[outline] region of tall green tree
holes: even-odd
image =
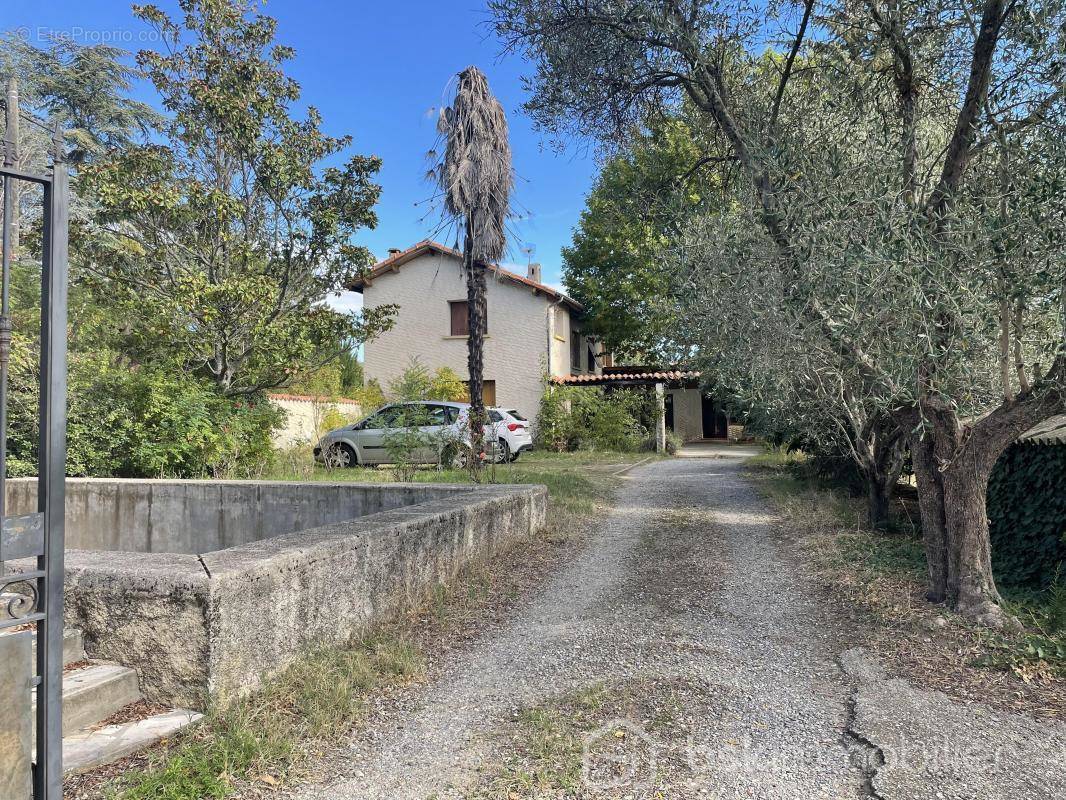
[[[381,162],[374,156],[352,155],[341,161],[352,139],[325,134],[319,112],[310,106],[302,119],[293,114],[301,89],[283,70],[294,50],[275,41],[276,23],[249,0],[180,0],[180,23],[153,5],[135,5],[134,15],[155,27],[166,44],[165,51],[141,50],[136,60],[157,91],[167,116],[155,141],[113,153],[90,164],[83,172],[100,208],[93,234],[90,266],[97,278],[97,290],[113,301],[126,323],[123,347],[137,359],[163,359],[211,379],[225,394],[245,394],[284,384],[293,375],[306,369],[328,343],[342,342],[346,350],[389,324],[392,308],[381,308],[363,315],[337,313],[326,307],[325,299],[373,261],[370,252],[352,241],[359,230],[376,225],[375,205],[381,189],[373,180]]]
[[[486,330],[486,270],[503,256],[506,246],[505,226],[509,215],[513,176],[507,120],[501,105],[492,94],[486,77],[478,68],[471,66],[459,73],[453,103],[442,111],[438,129],[445,140],[445,151],[436,171],[436,179],[443,195],[445,213],[457,222],[462,232],[464,269],[467,275],[469,388],[471,401],[470,418],[472,441],[480,457],[485,419],[483,395],[484,338]]]
[[[686,223],[695,213],[706,213],[721,194],[713,189],[714,176],[699,176],[702,153],[699,132],[678,115],[654,119],[644,129],[634,132],[623,150],[606,160],[588,197],[571,245],[563,250],[563,277],[569,293],[587,309],[589,332],[601,336],[609,352],[647,362],[677,363],[691,354],[679,335],[675,276],[665,265],[667,254]]]

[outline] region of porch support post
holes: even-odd
[[[655,442],[656,453],[664,453],[666,450],[666,430],[665,407],[665,399],[664,384],[660,382],[655,384],[656,415]]]

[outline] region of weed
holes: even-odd
[[[255,781],[276,785],[299,760],[302,750],[316,741],[328,741],[343,733],[362,716],[366,695],[377,687],[405,683],[421,672],[421,660],[416,650],[404,640],[379,635],[366,638],[349,649],[321,649],[296,661],[249,696],[209,709],[202,722],[182,737],[143,773],[124,776],[111,790],[110,797],[121,800],[221,800],[233,794],[241,781]]]

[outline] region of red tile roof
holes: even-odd
[[[409,248],[394,254],[379,262],[372,268],[367,276],[354,279],[347,288],[352,291],[360,292],[375,279],[388,272],[397,270],[402,265],[428,252],[435,252],[462,260],[462,253],[454,249],[430,240],[424,240]],[[496,276],[530,288],[564,304],[578,312],[584,312],[583,306],[571,298],[551,287],[505,269],[497,265],[490,265],[490,272]]]
[[[701,376],[699,371],[680,370],[643,372],[636,371],[619,372],[616,367],[608,374],[597,375],[593,374],[554,376],[551,382],[562,385],[603,384],[611,383],[640,382],[651,383],[696,380]]]

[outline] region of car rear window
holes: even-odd
[[[490,421],[497,423],[503,421],[503,417],[498,411],[494,410],[490,410],[488,414]]]
[[[519,411],[511,408],[508,412],[511,416],[520,421],[528,421]]]

